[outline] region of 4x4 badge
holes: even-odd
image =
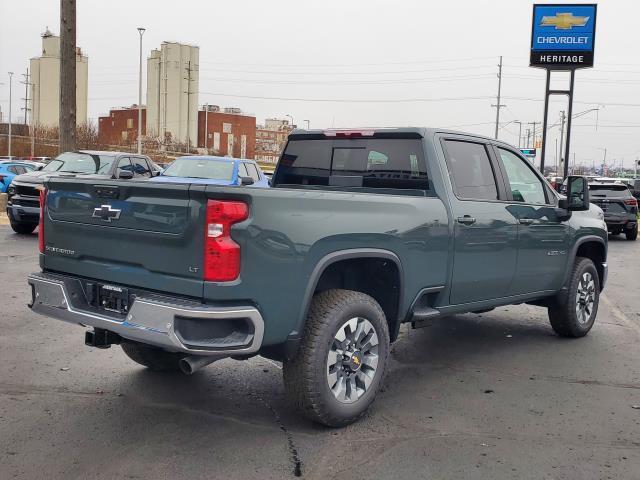
[[[109,205],[102,205],[99,207],[94,208],[92,217],[96,218],[100,218],[102,220],[110,223],[113,220],[119,220],[121,213],[121,209],[114,209]]]

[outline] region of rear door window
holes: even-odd
[[[446,161],[453,188],[457,197],[461,199],[490,200],[498,200],[498,193],[496,179],[486,146],[482,143],[454,140],[446,140]]]
[[[123,157],[119,159],[116,172],[116,177],[120,177],[119,176],[122,171],[132,171],[133,173],[133,168],[130,160],[129,157]]]
[[[246,168],[250,177],[255,181],[253,182],[258,182],[260,179],[258,172],[255,166],[255,165],[249,163],[245,163]]]
[[[247,171],[246,164],[243,162],[239,162],[238,165],[238,176],[241,177],[249,177],[249,172]]]
[[[132,164],[135,177],[151,177],[151,172],[147,163],[145,159],[136,157],[132,157]]]

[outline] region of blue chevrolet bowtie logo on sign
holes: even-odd
[[[531,53],[530,65],[557,68],[579,68],[592,66],[595,37],[595,32],[597,5],[593,4],[571,5],[561,5],[535,4],[533,10]]]
[[[556,51],[560,50],[581,51],[592,51],[595,27],[595,6],[591,5],[581,6],[555,6],[536,5],[534,12],[533,28],[532,51]]]

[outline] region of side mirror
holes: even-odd
[[[240,179],[240,183],[242,186],[246,186],[254,184],[254,182],[253,178],[245,176],[241,176]]]
[[[585,211],[589,210],[589,186],[586,178],[581,176],[569,176],[567,179],[567,192],[568,210],[573,211]]]
[[[134,177],[134,173],[132,171],[128,170],[121,170],[118,175],[118,179],[131,179]]]

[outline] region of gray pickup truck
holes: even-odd
[[[258,355],[283,362],[284,383],[293,402],[312,420],[331,426],[347,425],[365,413],[380,387],[390,350],[403,322],[417,326],[454,314],[485,311],[501,305],[527,303],[547,308],[552,328],[561,336],[584,337],[595,322],[600,294],[607,277],[607,232],[601,209],[591,204],[585,178],[569,177],[567,198],[559,196],[520,153],[510,145],[488,138],[436,129],[405,128],[352,131],[295,131],[290,136],[273,177],[272,188],[225,187],[197,184],[162,184],[140,181],[52,178],[45,183],[39,232],[41,272],[29,275],[34,312],[87,327],[86,344],[105,348],[117,343],[132,360],[155,370],[183,370],[186,374],[227,356],[239,360]]]

